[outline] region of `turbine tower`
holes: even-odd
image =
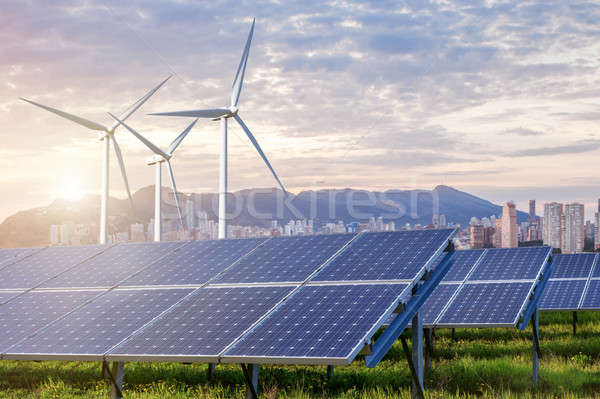
[[[102,183],[101,210],[100,221],[100,235],[99,240],[100,244],[106,244],[108,236],[108,203],[109,181],[109,163],[110,141],[112,141],[121,173],[127,192],[131,207],[133,208],[133,200],[131,194],[121,151],[114,135],[116,129],[119,125],[118,121],[114,123],[109,127],[69,113],[22,98],[22,100],[51,112],[87,128],[92,130],[99,131],[99,140],[103,142]],[[169,76],[137,101],[121,114],[120,119],[125,120],[143,105],[171,76]]]
[[[174,152],[194,126],[198,119],[195,120],[178,136],[173,141],[166,152],[162,150],[128,125],[119,118],[110,113],[109,114],[112,118],[127,129],[155,154],[147,160],[147,165],[155,165],[155,202],[154,241],[161,241],[161,235],[162,231],[161,226],[162,217],[161,210],[161,197],[162,163],[166,162],[174,195],[175,200],[180,222],[183,229],[183,219],[177,193],[177,190],[172,166],[170,162]]]
[[[254,136],[238,114],[238,103],[241,92],[252,38],[255,24],[253,20],[241,59],[233,82],[229,107],[225,108],[194,110],[160,113],[154,113],[150,115],[209,118],[215,121],[219,120],[221,128],[220,162],[219,185],[219,201],[218,234],[218,238],[227,238],[226,217],[227,187],[227,127],[229,118],[234,118],[242,128],[273,175],[278,184],[287,196],[287,192],[271,165]]]

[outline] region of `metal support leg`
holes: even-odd
[[[433,335],[432,331],[434,331],[430,328],[426,328],[425,331],[425,341],[426,353],[425,370],[429,371],[431,370],[431,366],[433,354]]]
[[[412,359],[415,369],[416,378],[413,378],[412,391],[412,397],[419,399],[423,397],[423,334],[422,319],[420,311],[415,314],[412,320]]]
[[[455,328],[452,328],[451,333],[451,339],[454,340],[455,340]]]
[[[573,322],[572,320],[573,326],[573,335],[575,336],[577,332],[577,329],[578,315],[576,311],[572,313],[573,318]]]
[[[243,371],[246,383],[247,388],[246,395],[246,399],[258,399],[258,364],[250,364],[246,365],[241,363],[241,367]]]
[[[541,353],[539,345],[539,335],[538,337],[539,329],[539,315],[537,307],[533,313],[531,323],[532,327],[533,345],[533,349],[532,353],[533,357],[533,383],[534,387],[538,387],[539,375],[539,358],[541,357]]]
[[[112,362],[112,371],[109,373],[111,382],[111,388],[110,399],[122,399],[122,387],[124,372],[124,362]]]
[[[210,382],[212,382],[214,378],[215,368],[215,363],[210,363],[208,364],[207,373],[207,380]]]
[[[102,378],[108,378],[109,376],[109,366],[107,362],[103,360],[101,364],[102,368]]]
[[[327,379],[330,380],[333,378],[334,370],[334,366],[332,365],[328,365],[327,368]]]

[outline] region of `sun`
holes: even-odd
[[[65,179],[59,188],[58,194],[60,198],[66,199],[72,201],[76,201],[81,199],[85,194],[85,192],[82,186],[80,181],[76,179]]]

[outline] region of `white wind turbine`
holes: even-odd
[[[155,207],[154,230],[154,241],[161,241],[161,223],[162,219],[161,208],[161,197],[162,163],[166,162],[177,208],[180,222],[183,229],[183,219],[177,193],[177,189],[173,171],[170,161],[174,152],[194,126],[198,119],[194,120],[182,133],[173,140],[166,152],[159,148],[143,136],[125,123],[124,121],[110,113],[109,115],[128,130],[155,154],[147,160],[147,165],[155,165]]]
[[[51,112],[87,128],[93,130],[101,132],[98,139],[103,142],[102,185],[101,210],[100,221],[100,244],[106,244],[108,233],[107,225],[108,217],[109,166],[109,153],[110,149],[109,142],[112,140],[122,176],[127,192],[132,209],[133,209],[133,202],[125,169],[122,153],[114,135],[115,129],[119,126],[118,122],[113,123],[109,128],[103,125],[69,113],[22,98],[22,100]],[[171,76],[169,76],[137,101],[121,114],[120,120],[125,120],[144,104]]]
[[[243,53],[233,82],[229,107],[225,108],[194,110],[160,113],[154,113],[150,115],[176,116],[183,117],[209,118],[215,121],[220,120],[221,132],[220,161],[219,188],[219,201],[218,234],[219,238],[226,238],[227,234],[226,221],[227,179],[227,120],[232,117],[238,122],[271,172],[286,196],[287,192],[281,182],[255,138],[241,118],[238,114],[238,103],[242,88],[243,82],[249,51],[254,29],[255,21],[253,20]]]

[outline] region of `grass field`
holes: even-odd
[[[543,357],[540,362],[541,378],[539,387],[534,390],[531,383],[531,328],[523,331],[505,329],[471,330],[457,330],[453,340],[449,331],[437,330],[432,368],[426,375],[426,395],[431,398],[559,398],[600,397],[600,313],[579,313],[578,336],[572,337],[571,313],[542,313],[540,320],[540,335]],[[360,357],[349,367],[336,367],[333,379],[327,380],[325,367],[305,367],[261,366],[259,380],[260,392],[264,398],[410,398],[410,375],[401,346],[398,342],[375,369],[367,369]],[[218,365],[213,383],[207,382],[205,364],[182,365],[176,364],[127,363],[125,367],[124,398],[242,398],[246,394],[241,370],[238,365]],[[109,385],[101,376],[100,363],[72,362],[32,362],[0,361],[0,398],[103,398],[108,395]]]

